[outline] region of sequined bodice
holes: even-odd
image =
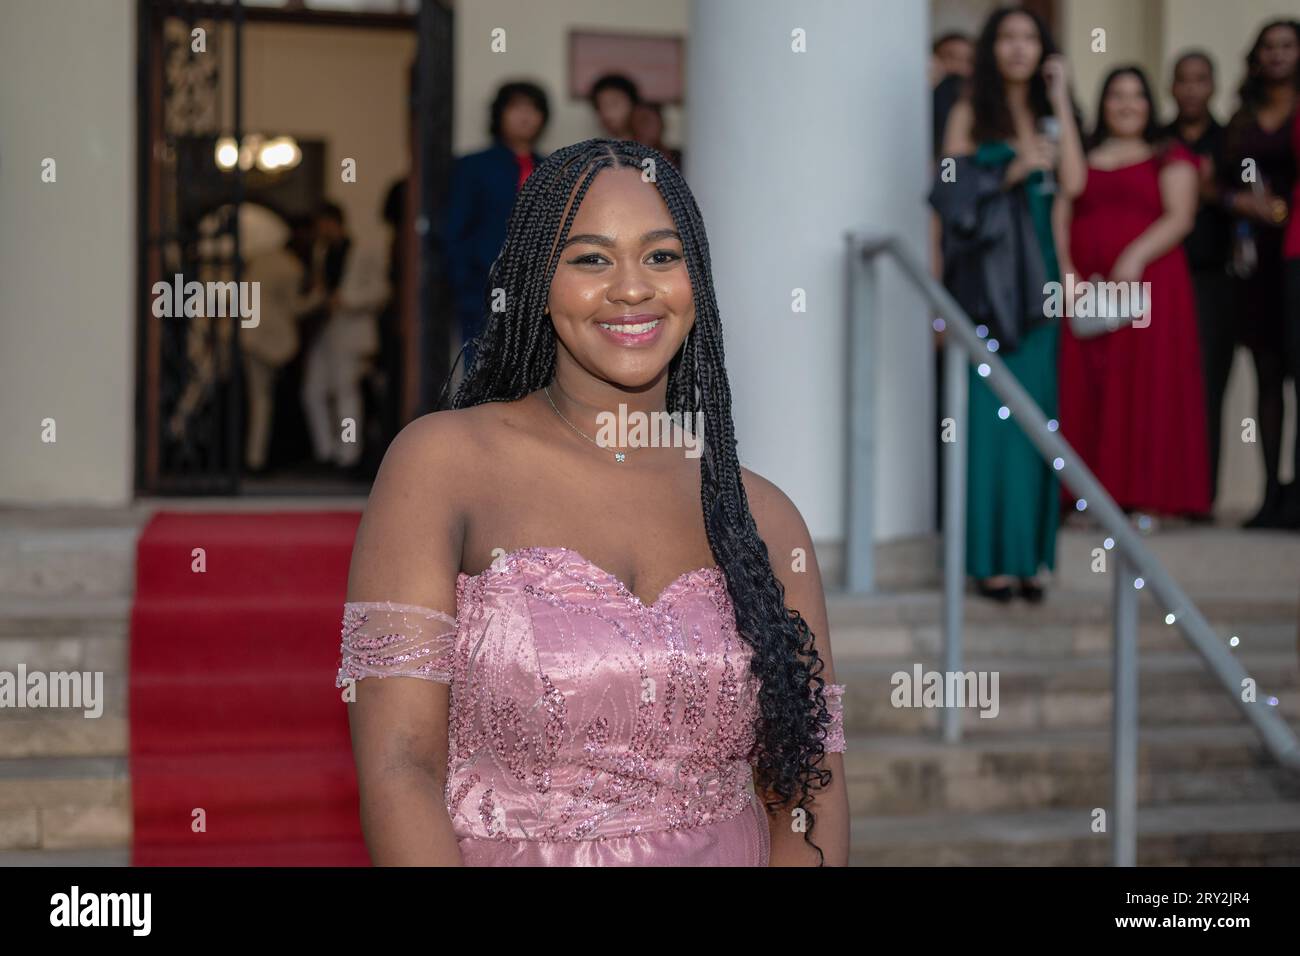
[[[648,606],[612,575],[568,548],[534,547],[508,553],[481,574],[457,576],[457,618],[424,608],[390,603],[351,603],[346,606],[338,683],[370,676],[416,676],[450,683],[448,759],[444,799],[464,854],[489,842],[549,845],[607,840],[618,859],[587,862],[679,862],[662,856],[701,850],[663,842],[670,833],[705,834],[729,821],[749,835],[751,863],[766,863],[766,821],[754,796],[750,761],[755,744],[758,682],[750,667],[751,647],[738,635],[724,574],[717,566],[682,573]],[[827,738],[827,750],[843,749],[838,703],[842,685],[826,686],[837,719]],[[572,862],[534,859],[519,850],[513,862]],[[621,846],[617,842],[657,835],[659,840]]]

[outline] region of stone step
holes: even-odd
[[[29,523],[15,519],[11,511],[0,515],[0,595],[34,596],[129,595],[134,588],[135,550],[141,519],[133,513],[113,512],[118,519],[115,524],[107,514],[93,526],[34,527]]]
[[[129,845],[132,818],[127,758],[123,757],[83,757],[0,759],[0,850],[68,850],[124,848]]]
[[[0,760],[19,760],[25,758],[63,757],[104,757],[125,756],[129,749],[129,728],[126,713],[112,713],[106,703],[104,715],[96,718],[85,718],[81,712],[62,710],[31,710],[4,712],[0,720]]]
[[[992,618],[986,609],[971,609],[963,626],[961,646],[965,656],[990,655],[1056,659],[1109,655],[1113,644],[1113,625],[1107,614],[1097,614],[1095,600],[1088,605],[1065,607],[1050,604],[1030,612],[1018,607]],[[833,655],[837,663],[845,658],[922,658],[942,653],[941,602],[937,595],[883,597],[867,608],[857,599],[851,614],[845,608],[849,601],[828,603]],[[1210,608],[1209,624],[1227,647],[1234,636],[1239,639],[1238,648],[1285,651],[1299,657],[1295,606],[1258,602],[1233,614],[1230,609]],[[1165,624],[1163,612],[1157,617],[1153,610],[1138,629],[1139,654],[1187,649],[1191,646],[1177,625]]]
[[[76,636],[105,637],[125,637],[129,629],[132,600],[131,595],[108,595],[82,594],[45,596],[23,595],[0,595],[0,638],[50,637],[57,638]]]
[[[967,626],[988,625],[1038,627],[1046,625],[1112,625],[1113,615],[1109,592],[1102,594],[1079,590],[1058,590],[1049,592],[1044,601],[1036,606],[1020,600],[1005,604],[969,595],[962,605]],[[846,628],[902,626],[941,626],[943,618],[943,594],[935,589],[868,594],[827,592],[828,620],[834,635]],[[1189,595],[1207,621],[1295,622],[1300,604],[1300,594],[1280,593],[1199,594],[1193,592]],[[1139,620],[1144,623],[1162,623],[1167,612],[1146,589],[1139,598]]]
[[[1300,599],[1300,583],[1295,572],[1300,565],[1300,535],[1293,531],[1253,530],[1221,526],[1167,526],[1143,536],[1143,542],[1179,585],[1189,593],[1207,596],[1255,595],[1275,593]],[[1100,547],[1107,534],[1100,530],[1083,530],[1066,527],[1058,535],[1056,576],[1061,586],[1109,594],[1111,586],[1106,574],[1093,572],[1094,549]]]
[[[978,700],[961,711],[964,732],[979,736],[1038,730],[1109,727],[1111,720],[1111,663],[1101,657],[1055,661],[976,657],[965,661],[964,672],[998,673],[997,713],[992,717],[982,717]],[[1196,654],[1187,651],[1154,653],[1139,657],[1139,721],[1142,726],[1221,722],[1246,724],[1243,712]],[[913,676],[917,662],[904,660],[891,661],[848,658],[836,661],[835,679],[847,687],[843,699],[845,728],[849,734],[932,733],[939,728],[941,709],[934,707],[894,706],[895,673]],[[1300,720],[1300,671],[1294,658],[1286,654],[1255,652],[1239,655],[1241,663],[1257,683],[1257,707],[1275,706],[1289,720]],[[920,661],[923,672],[940,667],[933,659]]]
[[[30,850],[0,851],[0,867],[126,867],[130,865],[130,848],[125,846],[102,849]]]
[[[1300,564],[1300,533],[1269,530],[1245,530],[1226,523],[1212,526],[1164,526],[1141,536],[1145,545],[1180,585],[1190,592],[1227,594],[1279,593],[1296,597],[1300,587],[1292,570]],[[875,548],[877,587],[883,590],[938,589],[942,580],[942,537],[934,532],[880,543]],[[1094,572],[1094,549],[1101,547],[1107,535],[1100,529],[1073,528],[1072,523],[1059,529],[1053,587],[1109,593],[1110,586],[1105,574]],[[842,545],[818,546],[818,554],[828,586],[837,587],[842,583]]]
[[[1108,833],[1091,833],[1092,817],[1089,807],[1043,809],[999,814],[940,813],[911,816],[857,816],[852,819],[850,864],[869,866],[1102,866],[1111,864],[1111,840]],[[1137,864],[1143,866],[1179,865],[1222,866],[1265,865],[1295,866],[1300,863],[1300,802],[1277,801],[1235,805],[1213,803],[1140,806],[1138,813]]]
[[[853,814],[906,816],[941,812],[994,813],[1052,808],[1109,806],[1111,798],[1111,738],[1108,730],[1072,730],[965,739],[955,745],[911,735],[883,734],[850,737],[844,757],[851,809]],[[1139,734],[1139,801],[1155,804],[1300,800],[1300,775],[1277,766],[1251,728],[1231,725],[1146,728]]]

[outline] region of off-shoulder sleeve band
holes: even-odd
[[[443,612],[421,606],[388,602],[349,602],[344,605],[339,665],[335,687],[344,687],[346,682],[371,677],[405,676],[446,683],[451,683],[456,629],[456,619]]]
[[[826,699],[827,709],[831,719],[825,730],[824,747],[826,753],[837,752],[842,754],[845,750],[845,740],[843,722],[842,697],[845,690],[845,684],[828,683],[823,687],[823,692]]]

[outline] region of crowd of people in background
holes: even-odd
[[[1026,8],[995,10],[976,39],[948,33],[934,43],[935,181],[932,193],[935,272],[991,341],[1006,365],[1120,506],[1147,529],[1160,519],[1211,520],[1223,446],[1239,438],[1260,448],[1265,480],[1261,504],[1245,527],[1300,529],[1300,481],[1282,482],[1284,382],[1300,380],[1300,216],[1292,213],[1300,197],[1300,20],[1279,19],[1263,26],[1247,55],[1235,113],[1222,125],[1212,113],[1216,66],[1207,53],[1187,50],[1173,64],[1170,89],[1178,114],[1162,125],[1148,78],[1139,66],[1118,66],[1102,82],[1096,116],[1087,128],[1070,92],[1067,66],[1041,18]],[[1086,502],[1063,486],[974,367],[968,382],[967,570],[980,594],[999,601],[1043,599],[1042,573],[1052,571],[1060,515],[1086,509]],[[1090,317],[1082,306],[1061,317],[1048,307],[1049,287],[1081,290],[1104,282],[1150,292],[1120,314]],[[1255,414],[1241,429],[1222,429],[1224,395],[1238,345],[1250,351],[1258,387]]]
[[[1300,196],[1296,162],[1300,151],[1300,21],[1280,19],[1264,25],[1248,53],[1233,115],[1222,125],[1213,114],[1216,66],[1205,52],[1187,50],[1173,62],[1170,91],[1178,113],[1162,125],[1147,75],[1139,66],[1118,66],[1104,79],[1092,123],[1086,123],[1073,99],[1068,67],[1040,16],[1024,7],[995,10],[976,39],[950,32],[932,46],[936,180],[932,193],[935,272],[995,345],[1001,359],[1123,509],[1149,528],[1160,518],[1210,521],[1225,442],[1237,439],[1237,429],[1222,428],[1224,397],[1238,346],[1249,351],[1258,387],[1255,414],[1240,436],[1260,449],[1265,480],[1260,505],[1246,527],[1300,529],[1300,483],[1281,481],[1285,382],[1300,377],[1300,217],[1290,214]],[[1086,507],[1031,444],[974,367],[968,379],[967,569],[981,594],[1000,601],[1044,598],[1043,573],[1053,571],[1060,518]],[[536,83],[517,79],[499,86],[489,111],[489,147],[456,159],[436,229],[465,371],[489,309],[487,279],[519,188],[543,157],[536,149],[551,117],[547,93]],[[375,348],[368,324],[390,288],[372,255],[349,254],[340,216],[317,217],[317,260],[305,266],[304,289],[320,286],[332,318],[311,345],[303,391],[316,459],[348,466],[357,446],[342,452],[323,424],[356,407],[356,384]],[[663,144],[663,115],[626,75],[608,74],[594,82],[588,99],[603,135],[652,145],[680,167],[682,153]],[[1148,297],[1100,325],[1077,310],[1062,318],[1046,307],[1049,286],[1076,288],[1091,283],[1118,283],[1151,290]],[[353,261],[358,279],[345,283],[341,263]]]
[[[246,413],[244,473],[260,478],[284,463],[314,478],[372,479],[385,449],[402,425],[403,344],[399,324],[403,264],[400,243],[408,178],[403,176],[387,190],[382,212],[392,239],[384,248],[351,233],[341,206],[325,200],[311,216],[286,216],[251,201],[240,206],[240,233],[247,278],[258,282],[262,291],[260,323],[240,331]],[[543,156],[536,148],[551,116],[547,93],[536,83],[512,80],[498,87],[489,110],[490,147],[456,158],[434,230],[464,369],[474,360],[474,341],[486,324],[485,292],[489,268],[502,245],[516,193]],[[588,99],[603,135],[651,144],[678,166],[682,152],[665,145],[662,106],[643,99],[634,80],[610,73],[595,81]],[[197,375],[173,414],[172,433],[181,434],[201,397]],[[304,449],[284,449],[274,436],[302,431],[310,442]],[[296,408],[288,405],[285,387],[296,388]],[[204,348],[202,334],[192,336]]]

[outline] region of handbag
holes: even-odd
[[[1087,280],[1098,292],[1094,297],[1094,306],[1090,314],[1080,315],[1073,301],[1070,302],[1070,330],[1076,338],[1085,339],[1095,338],[1133,324],[1137,318],[1148,315],[1150,310],[1150,302],[1142,302],[1140,308],[1135,308],[1131,299],[1128,303],[1130,307],[1125,310],[1110,308],[1114,304],[1109,296],[1102,295],[1101,290],[1107,284],[1102,276],[1094,274]],[[1146,284],[1138,282],[1137,286],[1140,291]]]

